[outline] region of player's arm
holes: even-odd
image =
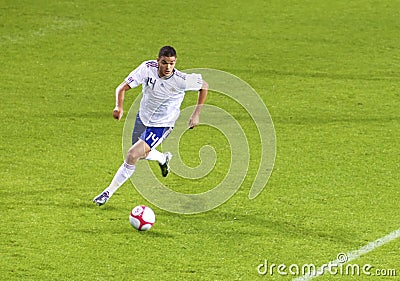
[[[208,92],[208,86],[207,82],[203,80],[202,88],[199,91],[197,103],[194,111],[191,116],[189,120],[189,128],[192,129],[197,125],[199,124],[200,114],[203,106],[206,100]]]
[[[116,105],[113,111],[113,117],[119,121],[122,118],[123,114],[123,107],[125,92],[132,88],[124,81],[116,88],[115,93]]]

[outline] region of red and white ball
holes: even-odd
[[[155,215],[153,211],[150,207],[144,205],[140,205],[133,208],[130,214],[129,221],[130,219],[130,224],[136,229],[141,231],[145,231],[150,229],[153,225],[155,221]]]

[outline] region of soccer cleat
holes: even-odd
[[[103,192],[94,198],[93,201],[96,205],[100,206],[105,204],[109,199],[110,198],[109,196],[109,192],[107,191],[105,191]]]
[[[163,177],[166,177],[168,174],[170,170],[169,163],[170,159],[171,161],[172,155],[170,152],[165,152],[167,153],[164,153],[166,160],[164,164],[160,164],[159,162],[159,164],[162,174]]]

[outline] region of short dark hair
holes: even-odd
[[[163,56],[168,57],[176,57],[176,52],[174,48],[170,46],[165,46],[161,48],[158,55],[159,58]]]

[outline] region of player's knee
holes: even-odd
[[[147,153],[145,143],[143,142],[139,142],[130,148],[126,157],[126,161],[127,163],[132,165],[136,164],[137,161],[146,157]]]
[[[136,163],[140,158],[139,154],[138,153],[138,152],[131,148],[128,152],[126,158],[126,162],[131,165],[137,164]]]

